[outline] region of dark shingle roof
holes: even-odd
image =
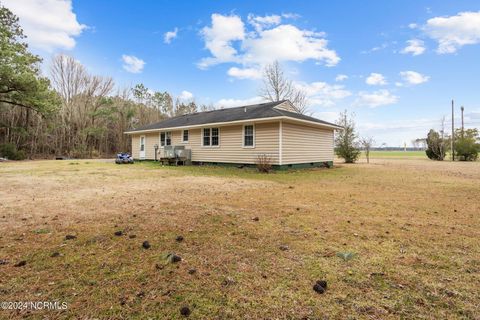
[[[173,128],[176,127],[184,127],[205,124],[211,124],[225,122],[244,120],[250,120],[262,118],[269,118],[273,117],[286,116],[297,119],[310,121],[331,126],[338,126],[336,125],[313,117],[274,108],[275,107],[286,101],[287,100],[282,100],[282,101],[243,106],[189,114],[173,117],[160,122],[140,127],[129,131],[130,132],[149,130]]]

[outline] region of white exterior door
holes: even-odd
[[[140,136],[140,141],[139,158],[141,159],[145,159],[146,154],[145,153],[145,136]]]

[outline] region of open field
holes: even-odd
[[[0,260],[6,260],[0,267],[0,301],[59,301],[68,303],[68,309],[57,311],[0,311],[0,318],[53,319],[90,318],[113,319],[180,319],[180,307],[189,306],[192,319],[480,319],[480,163],[457,163],[416,160],[379,159],[370,164],[338,165],[334,168],[284,172],[262,175],[248,169],[203,167],[162,168],[153,163],[122,165],[93,160],[12,162],[0,164]],[[325,279],[329,287],[323,295],[315,293],[311,288],[318,279]],[[179,255],[183,260],[172,264],[165,256],[170,252]],[[355,253],[353,259],[344,262],[336,253]],[[148,250],[141,247],[146,239],[152,245]],[[65,241],[65,235],[76,235],[75,239]],[[24,259],[25,266],[14,266]],[[185,240],[175,241],[180,234]]]
[[[425,151],[371,151],[370,154],[371,158],[379,158],[400,159],[428,159],[426,155]],[[364,157],[364,152],[362,152],[362,157]]]

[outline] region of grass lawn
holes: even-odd
[[[425,161],[413,158],[401,160],[391,158],[375,160],[370,164],[337,165],[333,168],[278,172],[264,176],[250,169],[207,167],[161,167],[153,163],[117,165],[110,162],[86,160],[9,162],[0,164],[0,301],[58,301],[67,303],[67,310],[14,311],[0,310],[0,318],[19,319],[181,319],[180,308],[188,305],[192,319],[480,319],[480,281],[480,163],[460,163]],[[312,288],[316,280],[327,280],[328,287],[325,293],[318,295]],[[353,258],[346,261],[338,256],[352,252]],[[181,256],[181,261],[173,263],[171,253]],[[143,241],[149,241],[150,249],[142,248]],[[65,240],[66,235],[74,235],[75,239]],[[26,265],[14,266],[24,260]],[[183,241],[175,240],[181,234]]]
[[[381,159],[428,159],[426,155],[425,151],[371,151],[370,153],[370,157],[372,158]],[[366,156],[365,155],[363,151],[362,153],[362,157]]]

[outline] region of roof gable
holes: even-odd
[[[295,108],[291,102],[287,100],[282,103],[275,106],[274,108],[277,109],[291,112],[298,113],[297,109],[295,109]]]

